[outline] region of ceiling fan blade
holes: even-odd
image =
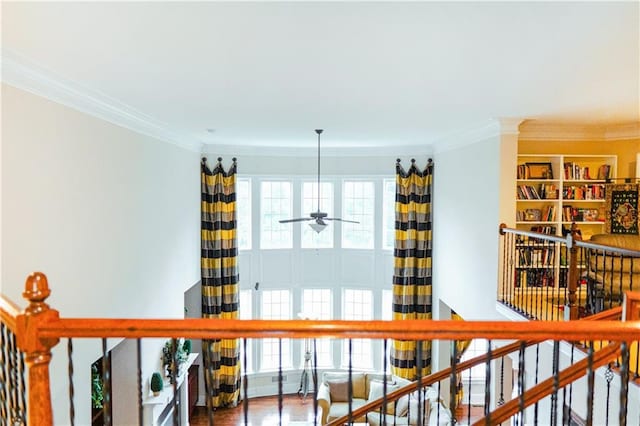
[[[279,220],[279,223],[285,223],[298,222],[309,221],[314,219],[310,217],[308,218],[301,218],[289,219]]]
[[[343,222],[359,224],[361,222],[356,221],[343,219],[339,218],[329,218],[327,217],[323,219],[326,220],[339,221]]]

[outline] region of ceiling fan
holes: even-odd
[[[315,131],[318,136],[318,147],[317,170],[317,212],[311,212],[309,217],[289,219],[285,219],[278,221],[281,223],[285,223],[309,221],[315,221],[309,225],[312,229],[318,233],[320,233],[328,224],[324,221],[339,221],[353,223],[360,223],[355,221],[338,218],[329,218],[327,213],[320,210],[320,136],[324,129],[316,129]]]

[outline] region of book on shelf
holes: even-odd
[[[587,185],[575,186],[577,185],[565,186],[563,188],[563,199],[568,200],[605,200],[605,184],[595,184],[593,185]]]
[[[562,217],[564,222],[600,222],[604,221],[604,213],[602,209],[594,208],[584,208],[567,205],[563,206],[563,210]]]
[[[607,180],[610,176],[611,166],[607,164],[602,165],[598,167],[597,173],[596,177],[592,176],[589,166],[581,166],[577,163],[573,162],[565,162],[563,166],[565,180],[592,180],[596,179],[601,180]]]

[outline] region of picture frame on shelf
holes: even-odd
[[[529,179],[553,179],[553,173],[552,164],[549,162],[530,162],[526,163],[528,168],[529,172]]]

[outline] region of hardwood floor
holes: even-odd
[[[313,399],[309,398],[304,402],[296,394],[283,396],[282,423],[279,423],[278,406],[278,397],[267,397],[253,398],[249,400],[248,423],[244,424],[244,414],[242,406],[224,409],[214,410],[213,426],[277,426],[281,424],[285,426],[295,422],[308,422],[313,426]],[[197,406],[190,424],[192,426],[210,426],[206,408]],[[456,416],[459,424],[467,424],[468,416],[467,406],[460,406],[456,411]],[[475,407],[471,407],[471,421],[473,422],[483,417],[483,407]]]
[[[261,397],[249,399],[248,420],[247,426],[279,426],[278,397]],[[309,422],[313,425],[313,414],[314,406],[312,397],[307,397],[305,402],[296,395],[283,395],[282,426],[287,425],[293,422]],[[244,426],[244,411],[241,404],[240,406],[233,408],[218,409],[214,411],[213,422],[214,426]],[[197,407],[190,423],[191,426],[208,426],[209,422],[206,407]]]

